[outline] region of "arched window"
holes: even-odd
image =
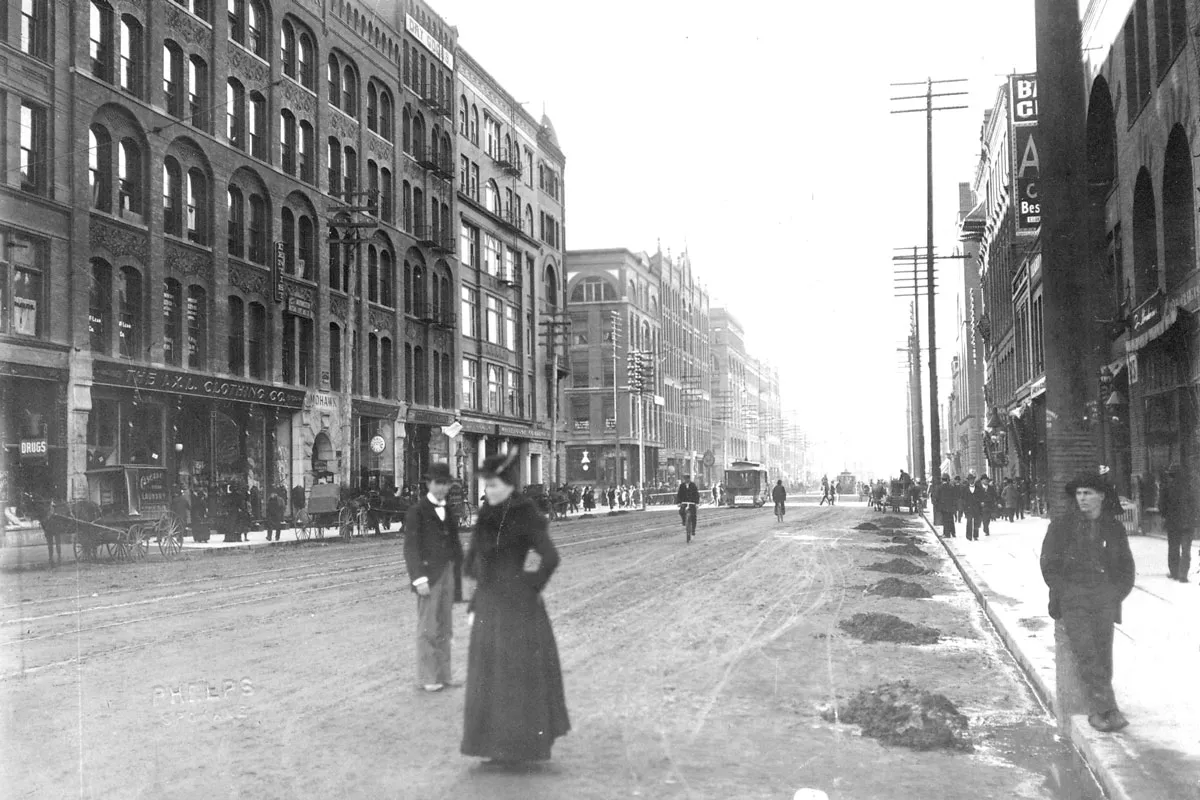
[[[266,160],[267,156],[266,149],[266,101],[264,96],[257,92],[252,92],[249,97],[248,110],[248,131],[249,151],[252,156],[261,160]]]
[[[330,390],[335,391],[340,391],[342,386],[342,356],[341,329],[337,323],[329,323],[329,360]]]
[[[428,367],[426,361],[425,349],[416,345],[413,355],[415,388],[414,386],[414,402],[423,405],[428,404]]]
[[[367,123],[368,129],[374,132],[378,132],[378,91],[374,82],[372,81],[368,83],[367,104]]]
[[[203,245],[208,245],[210,241],[209,232],[210,227],[209,222],[208,180],[204,172],[197,168],[193,168],[188,171],[186,193],[186,222],[187,238],[192,242]]]
[[[485,185],[484,196],[484,204],[488,211],[496,215],[500,215],[501,211],[500,204],[500,198],[497,185],[494,180],[489,179]]]
[[[280,113],[280,132],[281,166],[284,172],[294,176],[296,172],[297,133],[296,118],[290,110],[284,108]]]
[[[256,264],[266,264],[267,243],[267,206],[265,198],[258,194],[250,194],[250,213],[248,233],[248,259]]]
[[[142,342],[144,338],[144,300],[141,273],[131,266],[124,266],[119,272],[117,288],[119,315],[118,320],[118,355],[123,358],[142,359]]]
[[[356,151],[351,147],[347,146],[344,150],[344,192],[347,199],[351,198],[356,190],[357,182],[357,160]]]
[[[388,249],[384,248],[380,250],[379,277],[380,286],[379,293],[379,302],[383,305],[390,308],[395,308],[394,285],[394,269],[392,256]]]
[[[111,352],[112,322],[112,270],[108,263],[100,259],[92,259],[91,264],[88,317],[89,323],[90,347],[93,352],[107,354]]]
[[[352,67],[347,65],[344,70],[343,81],[342,85],[343,95],[341,107],[344,112],[353,117],[357,117],[358,113],[358,97],[357,95],[358,87],[356,75]]]
[[[206,369],[207,349],[207,326],[208,316],[206,291],[201,287],[192,285],[188,289],[186,315],[186,345],[187,355],[186,362],[189,369]]]
[[[129,214],[140,216],[143,212],[143,192],[144,180],[141,147],[131,138],[126,138],[121,140],[118,156],[119,208],[122,215]]]
[[[285,75],[294,79],[297,77],[297,41],[295,29],[290,20],[284,20],[281,26],[281,54],[282,70]]]
[[[523,232],[528,235],[532,236],[534,232],[534,227],[532,206],[527,203],[525,210]]]
[[[245,375],[245,349],[246,325],[244,304],[240,297],[230,296],[228,300],[229,331],[228,336],[228,355],[227,359],[228,371],[235,375]]]
[[[293,212],[285,206],[281,211],[281,238],[284,248],[284,269],[287,274],[294,275],[296,271],[295,258],[295,221]]]
[[[245,92],[240,82],[230,77],[227,84],[226,106],[227,122],[227,138],[231,145],[239,149],[245,149]]]
[[[245,208],[244,196],[238,187],[230,186],[227,191],[228,213],[228,241],[227,248],[230,255],[241,259],[245,253],[244,242]]]
[[[188,89],[188,114],[192,125],[202,130],[208,131],[208,108],[209,104],[208,71],[206,62],[197,55],[192,55],[189,60]]]
[[[342,247],[338,230],[333,226],[328,227],[328,283],[331,289],[341,290],[340,276],[341,270],[341,253]]]
[[[368,262],[368,272],[367,276],[368,290],[368,300],[371,302],[379,302],[378,285],[379,277],[378,273],[379,265],[378,251],[375,245],[371,244],[368,248],[367,252]]]
[[[414,395],[414,371],[412,346],[405,342],[404,349],[404,363],[405,377],[404,397],[406,402],[413,403]]]
[[[380,172],[381,194],[382,192],[381,205],[381,215],[384,221],[390,224],[394,224],[394,183],[390,169],[384,168]]]
[[[251,303],[249,307],[248,338],[248,357],[250,377],[262,379],[266,374],[267,355],[266,324],[267,316],[265,307],[259,303]]]
[[[544,289],[546,302],[549,307],[556,308],[558,305],[558,284],[557,275],[554,266],[548,265],[545,270],[544,279]]]
[[[451,361],[450,354],[442,354],[442,367],[443,389],[442,396],[444,408],[451,408],[455,407],[454,396],[454,378],[451,366]]]
[[[164,232],[176,236],[182,236],[183,229],[182,224],[183,187],[181,167],[175,158],[169,156],[164,159],[163,174],[163,188]]]
[[[390,94],[385,90],[380,90],[379,131],[380,135],[389,142],[394,141],[394,113],[392,100]]]
[[[1192,161],[1189,142],[1183,127],[1177,124],[1170,133],[1165,151],[1163,181],[1163,225],[1166,290],[1171,291],[1178,287],[1196,267],[1195,254],[1195,218]]]
[[[578,282],[571,293],[571,302],[576,303],[612,301],[617,299],[615,290],[610,282],[600,277],[587,277]]]
[[[111,212],[112,206],[112,139],[107,129],[99,125],[91,125],[89,133],[89,177],[92,193],[93,207],[106,212]]]
[[[143,93],[143,82],[145,71],[145,59],[143,29],[141,24],[132,16],[126,15],[121,18],[121,33],[119,45],[120,83],[122,89],[140,98]]]
[[[90,51],[92,74],[101,80],[112,83],[113,63],[113,9],[106,3],[99,0],[91,0],[89,25],[90,31]]]
[[[368,394],[371,396],[379,396],[379,343],[377,335],[371,332],[368,336]]]
[[[458,124],[459,134],[465,138],[469,136],[467,110],[467,103],[465,95],[459,97]]]
[[[328,95],[329,103],[335,106],[339,106],[342,101],[341,70],[340,66],[335,55],[331,53],[328,58],[327,65]]]
[[[297,53],[297,63],[300,83],[307,88],[316,92],[316,81],[314,64],[316,59],[314,49],[313,38],[306,32],[302,32],[299,37]]]
[[[312,217],[303,214],[299,217],[298,226],[297,251],[297,274],[305,280],[314,280],[315,266],[315,226]]]
[[[367,188],[367,213],[375,216],[379,216],[379,171],[377,163],[372,159],[368,159],[367,172],[368,183]]]
[[[418,264],[413,266],[412,271],[412,313],[419,318],[425,318],[428,302],[427,288],[425,277],[425,271],[422,265]]]
[[[179,45],[170,40],[165,40],[163,47],[163,79],[164,105],[168,114],[177,118],[183,118],[183,103],[185,92],[185,81],[183,53]]]
[[[1138,175],[1134,190],[1133,209],[1134,283],[1137,303],[1142,302],[1159,289],[1159,274],[1157,244],[1157,227],[1155,201],[1150,176],[1144,167]]]
[[[402,182],[402,211],[401,228],[405,231],[411,233],[413,229],[412,198],[412,193],[411,184],[406,180]]]
[[[168,278],[163,282],[163,321],[164,325],[163,352],[164,361],[168,364],[178,366],[183,364],[183,348],[182,344],[183,330],[182,288],[178,281]]]
[[[266,58],[266,19],[265,8],[260,0],[246,0],[246,45],[249,50],[261,58]]]
[[[328,192],[334,196],[339,196],[342,184],[341,146],[338,139],[331,136],[328,141]]]
[[[425,203],[423,190],[414,187],[413,192],[413,221],[415,231],[419,234],[424,233],[425,221]]]
[[[299,145],[299,179],[311,185],[315,182],[314,130],[312,125],[307,121],[301,121],[299,125],[300,132]]]
[[[409,110],[406,105],[402,111],[402,152],[412,154],[411,118]]]
[[[425,154],[426,139],[424,117],[419,113],[414,115],[412,122],[412,152],[419,160],[423,158]]]
[[[470,130],[469,138],[474,145],[478,146],[479,142],[479,113],[476,105],[471,105]]]

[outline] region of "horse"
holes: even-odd
[[[43,497],[36,497],[29,493],[24,493],[25,506],[33,512],[33,516],[38,522],[43,532],[48,550],[49,563],[51,567],[56,566],[55,555],[57,553],[58,564],[62,564],[61,541],[67,533],[67,525],[55,517],[55,502],[49,498]]]

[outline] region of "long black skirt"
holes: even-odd
[[[549,759],[554,740],[566,734],[570,728],[557,649],[550,623],[540,594],[520,580],[511,579],[489,585],[480,583],[474,597],[475,620],[470,633],[462,755],[509,761],[537,761]]]

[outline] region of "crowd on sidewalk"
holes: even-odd
[[[943,536],[957,538],[958,526],[962,525],[966,540],[977,541],[981,530],[985,536],[990,535],[991,521],[1002,519],[1011,522],[1025,518],[1026,513],[1043,515],[1046,511],[1044,493],[1039,489],[1031,498],[1028,482],[1021,479],[1005,479],[998,488],[987,475],[977,478],[974,473],[968,473],[965,483],[958,475],[951,481],[949,474],[943,474],[939,483],[931,491],[932,504],[943,527]]]

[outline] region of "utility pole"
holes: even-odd
[[[1087,230],[1084,152],[1085,101],[1080,49],[1081,27],[1077,4],[1058,0],[1035,0],[1035,19],[1038,87],[1038,126],[1035,134],[1040,157],[1039,182],[1043,275],[1045,367],[1047,377],[1046,438],[1049,477],[1047,491],[1051,515],[1063,514],[1074,505],[1061,489],[1076,471],[1096,468],[1097,429],[1092,420],[1105,410],[1094,409],[1102,361],[1097,346],[1104,341],[1097,318],[1097,298],[1083,234]]]
[[[558,415],[558,396],[560,343],[569,335],[571,321],[565,312],[554,312],[546,315],[538,324],[543,330],[547,345],[551,352],[552,395],[551,400],[551,457],[550,482],[552,487],[559,487],[558,460],[558,439],[557,435]]]
[[[966,82],[963,78],[935,80],[928,78],[922,82],[892,83],[892,87],[925,85],[925,94],[891,98],[895,101],[925,99],[925,108],[892,110],[891,114],[925,113],[927,141],[926,152],[927,193],[926,270],[928,286],[932,287],[934,282],[933,183],[933,150],[932,139],[933,112],[966,109],[966,105],[934,107],[934,99],[967,95],[966,91],[934,93],[934,86]],[[932,485],[941,481],[939,468],[941,451],[940,420],[937,398],[936,320],[935,294],[931,289],[928,293],[929,341],[930,422]]]
[[[614,406],[613,410],[614,434],[614,464],[613,485],[619,483],[621,470],[621,449],[620,451],[618,376],[617,368],[618,364],[619,339],[621,332],[621,314],[615,310],[610,312],[610,336],[613,347],[612,359],[613,367],[613,394]]]
[[[630,396],[636,405],[636,421],[638,442],[639,464],[636,479],[638,486],[644,483],[645,462],[644,439],[644,406],[645,374],[646,361],[644,352],[639,350],[630,350],[627,355],[627,374]],[[643,510],[645,506],[644,490],[640,494]]]

